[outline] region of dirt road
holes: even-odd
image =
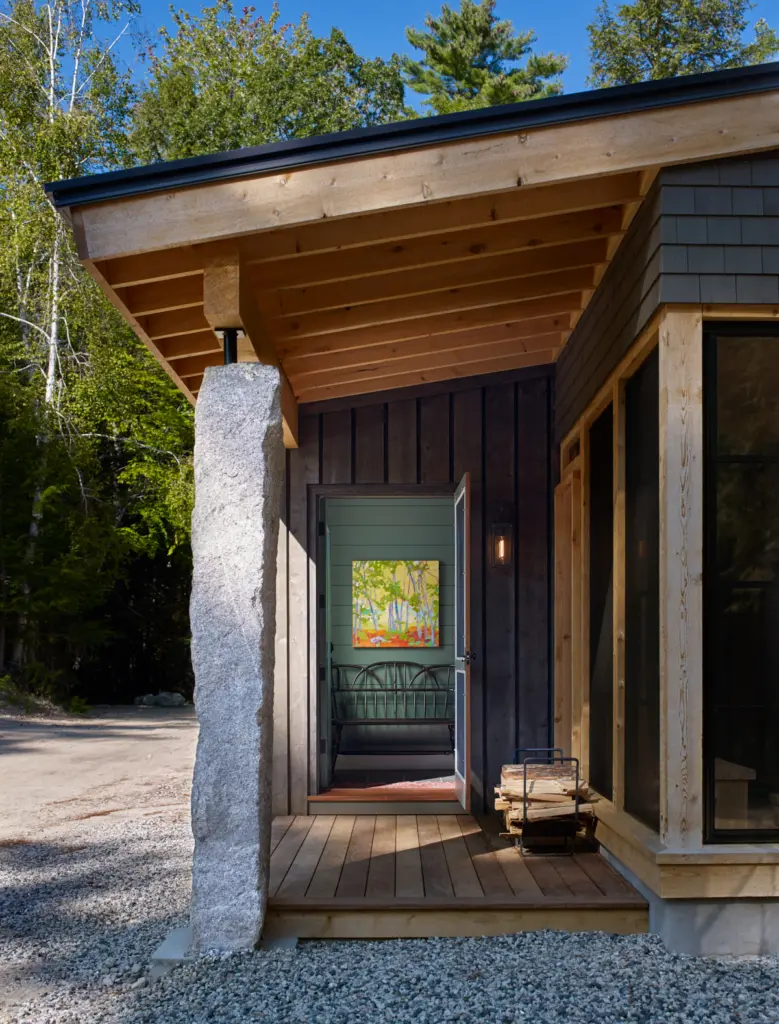
[[[46,719],[0,715],[0,841],[35,836],[64,823],[100,816],[128,817],[147,816],[165,808],[185,806],[188,800],[198,727],[193,708],[98,708],[87,717]]]

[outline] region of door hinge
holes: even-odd
[[[326,524],[323,520],[318,523],[318,535],[321,537],[325,536],[326,530]]]

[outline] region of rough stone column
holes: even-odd
[[[195,842],[191,915],[194,951],[252,949],[260,939],[267,898],[271,820],[271,784],[277,535],[284,458],[279,370],[252,362],[208,368],[198,399],[195,420],[195,504],[192,537],[194,567],[190,609],[196,708],[200,725],[192,792],[192,826]]]

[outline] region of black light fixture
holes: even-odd
[[[490,529],[490,544],[491,566],[496,567],[510,567],[513,563],[513,525],[505,522],[499,523],[495,522]]]

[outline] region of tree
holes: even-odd
[[[591,67],[590,83],[595,86],[613,86],[762,63],[779,51],[779,37],[762,18],[755,23],[753,39],[745,41],[751,11],[755,5],[751,0],[636,0],[618,5],[614,14],[608,0],[602,0],[596,12],[595,21],[589,27]]]
[[[407,84],[415,91],[429,97],[422,104],[436,115],[544,97],[561,93],[562,86],[558,79],[567,66],[567,58],[559,54],[538,54],[533,52],[536,36],[532,30],[516,33],[511,20],[498,20],[494,12],[496,0],[462,0],[459,12],[445,3],[438,18],[427,14],[424,30],[406,29],[407,40],[424,55],[418,60],[406,57],[404,64]]]
[[[173,159],[400,120],[407,115],[399,57],[367,60],[359,56],[337,28],[324,38],[314,36],[304,15],[298,24],[282,25],[277,4],[268,19],[254,16],[254,8],[245,8],[240,16],[235,14],[231,0],[220,0],[197,15],[174,11],[175,32],[161,31],[162,51],[152,50],[150,76],[134,114],[135,126],[133,139],[136,155],[143,162]]]
[[[67,690],[88,652],[106,641],[112,629],[101,608],[134,559],[147,559],[187,544],[187,510],[190,500],[191,408],[80,267],[70,232],[45,198],[44,182],[126,165],[133,84],[115,59],[115,46],[138,10],[133,0],[47,0],[15,0],[0,9],[0,230],[5,244],[0,248],[0,656],[0,675],[6,667],[37,688]]]

